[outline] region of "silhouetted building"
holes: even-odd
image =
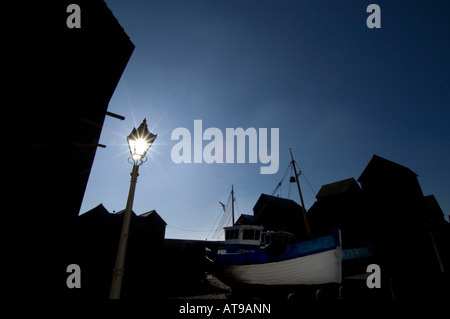
[[[440,258],[440,263],[438,263],[439,270],[442,271],[450,272],[450,224],[447,222],[445,220],[444,214],[439,205],[434,195],[425,196],[426,210],[425,222],[426,230],[429,232],[430,238],[432,241],[433,249],[437,250],[436,258]]]
[[[83,272],[81,293],[83,297],[96,298],[108,298],[111,285],[112,273],[115,263],[122,224],[124,210],[114,213],[109,213],[104,206],[101,204],[78,217],[78,253],[77,259]],[[132,214],[125,263],[122,290],[122,297],[146,297],[157,294],[155,283],[158,279],[162,271],[161,256],[163,250],[166,222],[153,210],[137,216],[133,211]]]
[[[371,216],[370,223],[370,231],[374,252],[379,255],[381,266],[395,273],[405,273],[404,265],[409,265],[408,270],[416,269],[421,261],[417,260],[417,255],[422,255],[424,250],[423,244],[425,203],[423,194],[417,179],[417,174],[403,166],[374,155],[358,180],[361,184],[366,202],[366,211]]]
[[[317,196],[317,200],[308,211],[312,231],[315,236],[321,236],[333,229],[338,228],[342,230],[343,249],[369,247],[373,255],[371,261],[380,265],[385,286],[393,285],[398,296],[411,296],[420,294],[426,285],[433,281],[435,283],[439,281],[435,277],[450,270],[450,229],[434,196],[424,196],[415,173],[408,168],[378,156],[374,155],[358,179],[361,186],[352,178],[322,186]],[[348,268],[344,262],[344,273]]]
[[[14,220],[8,250],[8,277],[11,281],[11,292],[26,298],[60,296],[78,293],[66,287],[67,266],[75,262],[72,257],[74,229],[98,143],[109,101],[135,47],[104,2],[100,0],[81,0],[75,2],[81,7],[81,28],[68,28],[66,21],[69,15],[67,8],[73,1],[62,0],[24,1],[6,1],[2,9],[2,46],[7,55],[4,59],[5,69],[3,76],[6,82],[2,106],[2,147],[8,151],[10,168],[5,171],[3,177],[5,184],[3,197],[8,199],[10,215]],[[26,274],[32,271],[32,281]]]
[[[319,237],[329,234],[332,229],[341,229],[344,248],[351,248],[367,246],[367,238],[365,230],[367,226],[369,216],[364,212],[362,193],[361,189],[353,177],[345,180],[323,185],[316,196],[317,200],[308,211],[309,219],[312,231],[315,237]]]
[[[198,240],[165,239],[166,222],[153,210],[140,215],[132,214],[126,254],[121,294],[121,299],[154,299],[189,295],[201,289],[205,279],[205,274],[208,270],[206,260],[206,247],[216,250],[223,246],[223,242],[210,242]],[[82,287],[79,291],[79,296],[85,298],[106,299],[109,295],[122,224],[124,210],[117,213],[109,213],[104,206],[101,204],[78,217],[77,242],[77,251],[73,254],[82,269]]]
[[[384,271],[385,276],[394,278],[397,283],[397,289],[400,294],[412,294],[433,275],[440,272],[439,265],[427,224],[427,216],[429,212],[426,200],[417,179],[417,174],[403,166],[375,155],[374,155],[358,180],[360,182],[365,199],[366,211],[370,216],[370,233],[373,250],[379,264]],[[440,253],[449,255],[449,250]],[[442,215],[441,222],[445,222]]]

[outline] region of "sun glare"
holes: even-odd
[[[140,138],[136,140],[131,140],[129,141],[130,145],[130,147],[133,151],[132,155],[133,159],[138,160],[142,158],[145,154],[148,149],[149,145],[149,143],[144,139]]]

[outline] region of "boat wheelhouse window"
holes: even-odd
[[[259,240],[260,238],[260,230],[250,229],[244,229],[243,234],[243,239],[246,240]]]
[[[232,230],[227,230],[225,234],[226,238],[226,240],[237,239],[239,238],[239,229],[230,229]]]
[[[244,229],[243,234],[243,239],[246,240],[252,240],[254,239],[255,231],[254,229]]]

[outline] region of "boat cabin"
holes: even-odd
[[[262,249],[264,249],[274,243],[285,245],[287,245],[295,242],[295,235],[289,232],[279,231],[274,232],[272,231],[263,232],[263,226],[247,225],[234,225],[236,226],[225,227],[225,239],[226,253],[238,253],[250,251],[256,251]]]
[[[246,251],[254,251],[259,250],[261,240],[261,236],[263,228],[262,226],[246,225],[234,225],[236,226],[225,227],[225,244],[227,253],[234,253]]]

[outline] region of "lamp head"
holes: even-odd
[[[136,162],[143,161],[147,152],[157,136],[153,134],[148,130],[147,122],[145,118],[138,128],[134,128],[130,134],[127,138],[127,140],[131,155],[131,158]]]

